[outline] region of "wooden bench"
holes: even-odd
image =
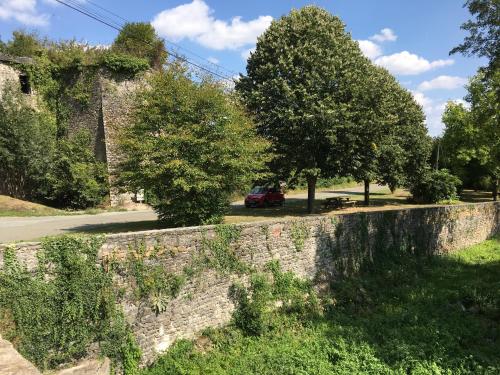
[[[324,202],[323,203],[324,208],[329,208],[340,209],[352,206],[355,206],[356,202],[357,201],[351,201],[349,196],[341,196],[339,197],[332,197],[326,198]]]

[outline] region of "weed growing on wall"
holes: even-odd
[[[227,274],[233,272],[241,273],[248,270],[248,266],[240,260],[236,254],[234,247],[241,235],[241,228],[234,225],[216,225],[214,230],[215,234],[213,238],[208,238],[206,232],[203,236],[200,253],[193,261],[190,269],[196,273],[198,273],[206,269],[213,269],[223,274]]]
[[[84,237],[66,236],[43,240],[39,256],[39,263],[34,273],[30,272],[18,262],[14,249],[6,249],[4,256],[4,267],[0,272],[0,306],[4,311],[8,311],[14,324],[6,332],[2,332],[4,337],[15,342],[19,351],[42,370],[86,356],[90,344],[98,342],[103,355],[108,356],[117,362],[122,362],[133,343],[123,314],[117,306],[111,276],[98,264],[97,253],[102,244],[102,237]]]
[[[310,232],[307,224],[303,221],[296,221],[292,223],[290,230],[291,237],[296,250],[298,253],[304,249],[305,242],[309,236]]]
[[[500,272],[500,240],[492,240],[454,254],[427,259],[404,254],[363,275],[338,279],[333,283],[326,299],[321,301],[323,313],[299,319],[293,314],[286,314],[272,309],[283,296],[268,304],[261,301],[271,297],[275,282],[269,275],[244,288],[237,311],[238,317],[251,317],[241,322],[243,328],[234,325],[220,329],[206,329],[201,337],[194,341],[179,340],[149,368],[142,370],[140,375],[226,374],[263,375],[286,374],[461,374],[498,374],[500,370],[500,342],[498,338],[498,319],[500,311],[500,292],[498,276]],[[306,292],[299,301],[305,300]],[[275,311],[274,317],[266,318]],[[257,296],[253,299],[254,289]]]
[[[156,264],[147,263],[147,259],[156,258],[156,254],[146,255],[146,248],[144,244],[140,244],[129,257],[128,264],[129,269],[134,278],[137,287],[136,294],[136,298],[149,298],[153,309],[158,315],[167,309],[166,308],[170,299],[176,297],[179,293],[186,280],[185,276],[172,273],[166,271],[163,265],[155,263]]]
[[[233,285],[229,294],[237,306],[233,314],[233,324],[248,335],[261,335],[273,328],[273,322],[277,314],[282,313],[292,314],[300,318],[308,317],[319,312],[319,305],[318,300],[310,282],[298,278],[291,272],[282,272],[278,260],[266,264],[266,273],[255,273],[250,276],[250,282],[248,287],[238,284]]]

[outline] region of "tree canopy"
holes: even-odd
[[[258,40],[255,52],[248,58],[247,73],[237,83],[236,88],[250,112],[254,115],[259,133],[272,142],[276,157],[271,164],[271,169],[282,178],[289,178],[301,173],[308,178],[308,208],[311,213],[317,176],[351,175],[368,186],[370,181],[381,181],[395,187],[407,181],[406,177],[425,167],[430,149],[422,111],[409,92],[401,87],[386,70],[375,66],[363,55],[358,45],[346,31],[340,19],[315,6],[305,6],[274,22]]]
[[[460,28],[470,33],[465,38],[463,43],[452,49],[450,54],[459,53],[466,55],[476,55],[480,57],[486,57],[489,61],[489,70],[492,72],[500,68],[500,1],[496,0],[467,0],[464,6],[468,8],[469,12],[474,16],[474,20],[468,20]]]
[[[112,44],[112,51],[148,60],[151,67],[158,70],[161,69],[167,58],[167,51],[163,40],[159,38],[151,24],[140,22],[135,23],[126,23]]]
[[[493,76],[488,76],[481,69],[478,74],[471,79],[468,88],[468,94],[465,98],[470,108],[460,104],[449,102],[443,116],[443,121],[445,125],[445,131],[442,142],[446,161],[456,173],[460,174],[460,169],[470,165],[474,167],[483,169],[491,181],[493,199],[497,200],[498,185],[500,177],[500,124],[498,116],[500,112],[500,103],[496,100],[497,96],[496,91],[500,84],[500,72],[496,71]]]
[[[345,30],[342,21],[323,9],[313,6],[307,6],[299,10],[294,10],[288,15],[272,23],[268,29],[258,39],[255,52],[248,58],[247,75],[241,77],[236,86],[246,105],[255,118],[259,133],[272,142],[274,152],[276,156],[272,164],[272,169],[285,179],[303,172],[308,181],[308,210],[312,211],[315,185],[318,175],[329,176],[337,174],[340,168],[340,162],[333,157],[332,151],[337,148],[337,128],[350,119],[351,103],[356,91],[362,89],[362,77],[367,73],[368,63],[363,56],[357,44]]]
[[[223,87],[211,81],[194,82],[187,77],[182,67],[175,66],[151,76],[148,86],[137,95],[137,107],[131,127],[124,130],[121,145],[124,158],[120,170],[120,184],[130,189],[145,189],[162,221],[172,226],[195,225],[220,222],[229,205],[229,199],[232,194],[248,187],[263,168],[267,143],[257,136],[253,125],[235,99],[225,93]]]

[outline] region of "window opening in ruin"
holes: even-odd
[[[20,75],[19,78],[20,83],[21,87],[21,91],[25,94],[31,94],[31,88],[29,80],[27,75]]]

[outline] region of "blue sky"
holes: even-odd
[[[438,135],[442,132],[441,115],[447,100],[460,100],[465,94],[464,83],[485,62],[479,59],[448,55],[449,50],[462,41],[465,35],[459,26],[470,17],[461,0],[338,0],[334,1],[264,0],[239,1],[221,0],[155,0],[151,1],[97,0],[64,0],[103,13],[96,4],[109,10],[130,21],[147,21],[153,24],[160,35],[182,47],[227,69],[218,71],[228,76],[245,71],[245,57],[255,45],[256,38],[266,29],[271,21],[287,13],[293,8],[297,8],[310,4],[321,6],[341,18],[354,39],[359,41],[363,51],[376,63],[389,69],[405,87],[411,90],[426,112],[430,135]],[[24,29],[54,39],[75,39],[93,44],[108,45],[112,42],[117,32],[51,0],[0,0],[0,35],[4,41],[9,39],[13,30]],[[170,44],[181,53],[198,62],[209,63],[186,51]],[[109,14],[115,21],[122,21]]]

